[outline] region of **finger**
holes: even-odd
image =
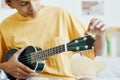
[[[92,18],[90,21],[89,26],[93,24],[93,22],[98,18]]]
[[[90,22],[91,23],[92,23],[98,18],[92,18]]]
[[[91,29],[92,31],[94,27],[92,26],[93,24],[97,19],[98,18],[92,18],[89,24],[89,26],[86,32],[86,34],[87,34],[91,33]]]
[[[90,30],[87,30],[85,33],[85,35],[92,35]]]
[[[20,78],[24,79],[28,77],[29,76],[26,76],[20,73],[18,73],[14,74],[14,77],[19,78]]]
[[[90,29],[93,30],[96,26],[96,25],[100,23],[100,21],[101,20],[97,19],[90,25]]]
[[[23,74],[32,74],[29,76],[33,75],[37,75],[37,73],[35,73],[35,71],[26,66],[21,63],[20,62],[19,66],[25,73]]]
[[[38,75],[38,73],[33,72],[29,73],[31,72],[22,71],[20,72],[23,76],[21,77],[30,77]]]
[[[28,74],[31,74],[25,71],[20,68],[19,67],[18,74],[19,72],[19,76],[24,77],[29,77],[32,76]]]
[[[25,48],[21,48],[23,49],[18,49],[18,51],[13,55],[16,56],[17,59],[19,55],[23,52]]]
[[[35,72],[35,71],[26,66],[22,64],[19,65],[21,69],[29,73],[31,73]]]
[[[95,29],[101,31],[105,31],[106,28],[104,23],[101,22],[95,26],[98,27]]]
[[[105,32],[105,28],[106,27],[102,26],[101,27],[92,31],[92,33],[100,36],[104,34]]]
[[[33,73],[28,73],[19,68],[17,68],[15,72],[11,74],[14,74],[12,75],[18,78],[25,78],[35,76],[35,73],[33,76]]]
[[[89,26],[86,32],[85,31],[85,35],[91,34],[94,27],[95,26],[92,26],[95,21],[98,19],[96,18],[92,18],[89,24]]]
[[[96,28],[99,28],[104,26],[105,24],[104,25],[103,21],[99,21],[96,25]]]
[[[104,27],[106,25],[103,25],[103,26],[100,30],[103,32],[107,29]]]

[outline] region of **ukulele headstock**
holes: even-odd
[[[87,35],[87,36],[75,39],[68,43],[67,44],[67,50],[70,51],[76,51],[89,50],[93,48],[94,46],[94,42],[95,42],[94,38],[90,35]]]

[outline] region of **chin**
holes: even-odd
[[[37,14],[32,14],[34,15],[29,15],[29,17],[34,18],[38,17],[37,16]]]
[[[36,18],[38,16],[36,15],[32,16],[29,17],[33,18]]]

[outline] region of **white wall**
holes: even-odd
[[[10,15],[16,11],[17,10],[9,9],[3,9],[5,10],[0,10],[0,23],[3,19],[4,21],[4,18],[8,17]]]
[[[82,21],[85,26],[87,26],[91,18],[96,17],[100,18],[109,26],[114,26],[115,27],[120,26],[120,9],[119,11],[120,4],[120,0],[102,0],[105,2],[105,6],[104,10],[105,12],[104,16],[85,16],[81,15],[81,1],[86,1],[84,0],[42,0],[43,5],[44,4],[51,5],[60,6],[64,7],[68,9]],[[85,0],[88,1],[95,1],[93,0]],[[97,0],[99,1],[101,0]]]
[[[105,19],[106,23],[110,26],[119,26],[120,28],[120,8],[119,10],[120,4],[120,0],[106,0],[105,7]]]

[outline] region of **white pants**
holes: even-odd
[[[0,69],[0,80],[9,80],[7,76],[6,75],[3,70]],[[59,80],[55,78],[27,78],[29,79],[25,79],[28,80]],[[17,80],[19,80],[18,78]]]
[[[60,80],[55,78],[31,78],[26,80]],[[77,80],[96,80],[92,78],[89,78],[89,77],[82,77],[83,78],[77,79]],[[61,80],[61,79],[60,79]],[[66,79],[65,80],[66,80]]]
[[[34,77],[32,78],[28,78],[25,80],[58,80],[60,79],[54,78],[38,78]],[[9,80],[3,70],[0,69],[0,80]],[[77,80],[96,80],[89,77],[79,77],[81,78]],[[18,78],[17,80],[19,80]]]
[[[6,75],[3,70],[0,69],[0,80],[9,80],[7,76]]]
[[[28,80],[59,80],[55,78],[27,78],[29,79],[25,79]]]

